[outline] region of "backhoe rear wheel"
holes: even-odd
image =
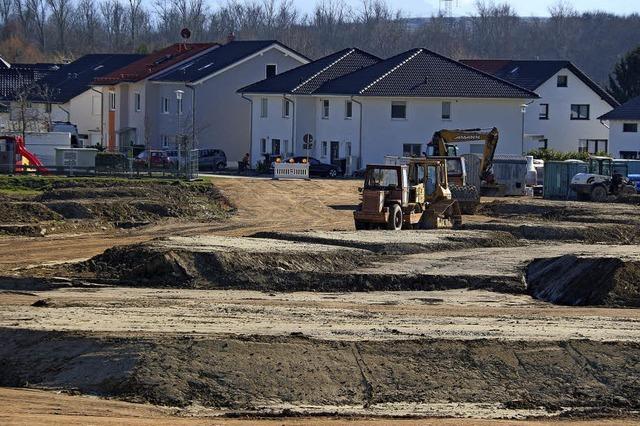
[[[397,204],[394,204],[390,209],[389,216],[387,224],[387,229],[397,231],[402,229],[403,221],[403,215],[401,207]]]

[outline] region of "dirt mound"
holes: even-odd
[[[499,218],[527,221],[535,220],[542,221],[556,221],[599,224],[607,223],[640,225],[640,208],[634,205],[605,203],[557,201],[533,199],[505,199],[482,204],[478,210],[478,214]]]
[[[517,240],[507,232],[489,232],[485,233],[448,230],[438,230],[436,231],[415,231],[398,233],[394,231],[324,232],[259,232],[251,236],[257,238],[272,239],[296,242],[329,245],[370,251],[382,255],[404,255],[453,250],[488,247],[507,247],[517,245]]]
[[[63,216],[50,209],[45,205],[39,203],[29,202],[3,202],[0,211],[0,223],[8,224],[31,223],[49,221],[64,220]]]
[[[255,252],[232,250],[195,251],[186,249],[164,248],[152,245],[138,244],[129,246],[114,247],[95,257],[76,266],[76,270],[81,273],[90,273],[92,279],[130,285],[159,286],[175,286],[183,288],[233,288],[290,291],[308,289],[321,289],[325,286],[313,287],[328,274],[354,269],[366,262],[361,253],[344,250],[302,253],[278,252]]]
[[[143,198],[149,196],[149,188],[139,187],[129,187],[124,186],[120,187],[80,187],[58,188],[48,190],[38,197],[39,201],[69,200],[105,198],[138,197]]]
[[[535,260],[526,267],[526,281],[528,290],[533,297],[553,303],[565,305],[600,305],[618,307],[630,306],[635,307],[640,307],[640,262],[634,261],[625,261],[617,258],[597,257],[579,257],[572,254],[559,257]]]
[[[462,341],[425,339],[421,340],[342,342],[308,339],[302,336],[205,338],[185,335],[170,337],[123,338],[83,335],[68,333],[0,329],[0,386],[30,386],[71,390],[135,401],[177,406],[195,404],[234,410],[264,410],[280,406],[302,406],[372,408],[448,402],[456,404],[486,404],[520,409],[544,407],[549,413],[593,408],[629,412],[640,408],[640,385],[629,369],[640,357],[640,345],[633,343],[604,343],[587,341],[531,342],[489,340]]]
[[[591,243],[640,244],[640,230],[639,226],[615,224],[588,225],[569,223],[536,223],[520,224],[497,222],[487,222],[485,223],[470,223],[464,225],[464,229],[475,230],[482,230],[508,233],[518,239],[523,239],[535,241],[575,241]]]

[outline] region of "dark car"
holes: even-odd
[[[227,166],[227,160],[225,152],[219,149],[199,149],[198,156],[198,168],[202,170],[224,170]],[[166,152],[170,159],[175,162],[178,162],[178,150],[171,150]]]
[[[334,178],[338,176],[341,172],[340,167],[330,164],[324,163],[317,159],[313,157],[309,157],[309,172],[310,176],[317,176]],[[307,161],[307,156],[297,156],[287,159],[287,162],[302,163]]]

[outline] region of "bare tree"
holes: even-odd
[[[0,18],[2,21],[2,25],[6,25],[13,11],[13,0],[0,0]]]
[[[24,0],[26,1],[23,14],[25,22],[28,22],[25,30],[29,30],[32,24],[36,29],[38,37],[38,40],[42,50],[46,50],[46,25],[49,14],[48,3],[44,0]]]
[[[78,25],[78,29],[80,30],[82,43],[86,50],[90,52],[95,50],[96,40],[96,35],[100,28],[100,22],[97,9],[94,0],[80,0],[77,7]]]
[[[66,50],[66,41],[65,37],[68,32],[70,24],[70,16],[73,10],[72,0],[46,0],[51,9],[52,15],[52,19],[55,25],[56,30],[58,34],[58,49],[63,52]]]
[[[125,11],[123,5],[117,0],[104,0],[100,5],[100,13],[101,13],[110,51],[114,51],[121,50],[124,36],[126,23],[125,16]]]
[[[136,43],[136,39],[141,23],[143,13],[142,6],[142,0],[128,0],[128,16],[130,44],[132,50],[135,49]]]

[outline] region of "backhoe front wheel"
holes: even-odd
[[[391,230],[395,230],[397,231],[402,229],[403,221],[403,215],[402,210],[400,206],[395,203],[390,209],[389,216],[387,224],[387,229]]]
[[[591,200],[597,202],[603,202],[607,201],[608,196],[608,192],[606,187],[602,185],[597,185],[592,188],[590,196]]]

